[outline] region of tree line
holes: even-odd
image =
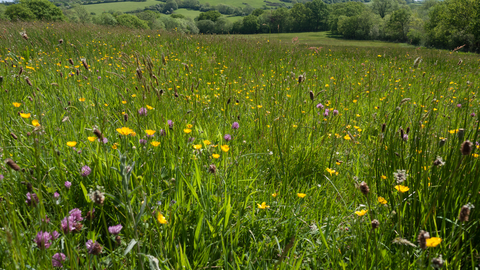
[[[108,25],[120,25],[133,28],[146,29],[162,29],[180,31],[188,33],[221,34],[246,34],[330,31],[332,35],[348,39],[367,40],[384,40],[396,42],[405,42],[416,45],[449,49],[461,48],[462,50],[480,52],[480,0],[427,0],[421,3],[408,3],[404,0],[374,0],[367,4],[360,2],[345,2],[330,4],[320,0],[297,2],[290,8],[281,7],[274,9],[254,9],[247,5],[241,10],[242,18],[234,22],[229,21],[223,13],[237,15],[235,9],[229,10],[227,5],[199,5],[203,12],[193,20],[174,12],[180,7],[193,6],[198,6],[198,0],[164,0],[158,9],[149,7],[131,14],[112,11],[97,15],[88,13],[82,6],[77,4],[61,9],[47,0],[22,0],[17,4],[6,6],[0,5],[0,19],[25,20],[67,21]],[[172,14],[169,16],[160,15],[160,12]]]

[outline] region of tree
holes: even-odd
[[[259,16],[264,13],[264,10],[262,9],[255,9],[251,14],[258,17]]]
[[[305,7],[311,10],[310,16],[308,20],[309,25],[309,29],[314,30],[312,31],[327,30],[328,26],[327,22],[330,11],[330,7],[322,1],[320,0],[314,0],[311,2],[306,2]]]
[[[172,13],[173,11],[178,9],[178,5],[176,1],[174,0],[167,0],[163,8],[163,13]]]
[[[391,11],[393,7],[393,0],[373,0],[372,4],[372,8],[375,13],[379,15],[380,15],[381,18],[384,18],[387,14],[387,13]]]
[[[137,17],[142,20],[146,22],[147,22],[148,25],[150,29],[153,29],[153,26],[158,18],[160,17],[160,14],[153,11],[148,11],[150,10],[142,12],[136,14]]]
[[[118,24],[129,28],[140,29],[149,29],[148,23],[140,19],[136,16],[128,14],[122,14],[124,15],[117,16],[117,18]]]
[[[232,23],[228,20],[225,18],[220,18],[215,22],[214,29],[215,33],[220,34],[226,34],[231,32],[232,30]]]
[[[259,25],[257,16],[251,15],[249,15],[243,18],[243,23],[242,32],[245,34],[252,34],[257,33],[258,29],[259,29]]]
[[[56,6],[52,3],[47,0],[28,0],[20,2],[32,11],[35,16],[37,20],[46,21],[64,21],[65,18],[60,8]]]
[[[390,17],[387,23],[387,36],[389,36],[391,40],[400,41],[405,41],[407,40],[408,26],[411,14],[409,10],[405,9],[401,9],[394,11]]]
[[[219,18],[223,15],[216,10],[211,10],[209,11],[200,13],[198,17],[197,16],[197,21],[205,20],[209,20],[213,22],[216,22],[218,18]]]
[[[104,25],[113,26],[118,24],[117,20],[116,19],[112,14],[108,13],[102,13],[100,16],[99,20],[99,24]]]
[[[215,32],[215,24],[213,21],[209,20],[200,20],[196,22],[197,28],[198,28],[200,33],[211,34]]]
[[[19,20],[24,21],[29,21],[37,19],[35,15],[26,5],[22,4],[13,4],[15,5],[10,5],[6,8],[5,15],[13,21]]]
[[[304,4],[298,3],[294,5],[290,11],[291,16],[293,20],[293,23],[294,31],[302,32],[310,30],[309,29],[309,20],[312,15],[311,16],[312,11],[305,6]]]

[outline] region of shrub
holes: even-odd
[[[118,24],[126,27],[138,29],[149,29],[148,23],[144,21],[133,15],[127,14],[122,14],[124,15],[117,16],[117,18]]]

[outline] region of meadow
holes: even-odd
[[[200,35],[63,23],[6,23],[0,36],[0,115],[1,119],[0,142],[2,160],[0,180],[0,269],[254,269],[475,269],[480,261],[479,208],[479,98],[480,56],[475,54],[410,47],[388,46],[369,47],[311,44],[294,39],[284,42],[260,37]]]

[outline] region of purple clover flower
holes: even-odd
[[[339,114],[339,111],[337,110],[333,110],[332,114],[335,116]]]
[[[232,125],[232,129],[236,129],[234,130],[239,129],[239,123],[238,122],[234,122]]]
[[[140,144],[145,145],[147,144],[147,140],[143,139],[140,139],[139,142]]]
[[[86,165],[82,167],[81,170],[81,176],[86,177],[91,173],[91,168],[88,166]]]
[[[104,144],[108,143],[108,139],[105,137],[101,138],[103,139],[98,139],[98,142],[103,142]]]
[[[174,122],[172,120],[168,120],[167,122],[169,126],[169,129],[173,129]]]
[[[67,189],[71,189],[70,188],[72,184],[72,183],[68,181],[67,180],[64,184]]]
[[[61,195],[57,192],[55,192],[53,196],[55,198],[53,199],[58,199],[60,196]]]
[[[320,103],[316,105],[316,108],[322,109],[325,107]]]
[[[63,266],[63,264],[62,264],[66,259],[66,258],[65,254],[61,253],[57,253],[53,255],[52,259],[52,263],[53,267],[57,267],[62,268]]]
[[[223,138],[224,138],[224,140],[228,142],[228,140],[229,142],[232,138],[230,134],[226,134]]]
[[[404,134],[403,139],[405,141],[409,140],[408,139],[408,134]]]
[[[56,240],[60,235],[57,231],[53,231],[51,235],[52,235],[53,240]]]
[[[160,137],[161,136],[165,136],[166,134],[165,130],[163,129],[162,128],[159,132]]]
[[[0,176],[0,181],[4,179],[4,177],[1,173]]]
[[[51,244],[52,237],[50,233],[46,232],[40,231],[36,236],[34,241],[36,242],[38,248],[43,249],[48,249],[52,243]]]
[[[470,116],[473,117],[477,116],[476,115],[473,111]],[[1,181],[1,177],[0,179]]]
[[[93,242],[92,240],[88,240],[86,243],[87,250],[89,254],[97,255],[101,253],[102,249],[102,247],[97,241]]]
[[[72,209],[69,213],[71,217],[72,216],[73,217],[75,222],[80,221],[82,221],[83,220],[81,210],[77,209],[79,208],[74,208],[76,209]]]
[[[36,206],[36,205],[39,201],[38,197],[35,193],[31,193],[29,191],[26,195],[27,198],[26,203],[30,206]]]
[[[138,114],[141,116],[146,116],[148,111],[146,108],[142,107],[138,110]]]
[[[325,109],[324,116],[325,117],[327,117],[329,114],[329,109]]]
[[[457,108],[461,108],[463,106],[461,104],[457,104]]]
[[[124,227],[120,224],[117,225],[108,227],[110,228],[108,228],[109,233],[113,234],[114,235],[118,235],[122,229]]]

